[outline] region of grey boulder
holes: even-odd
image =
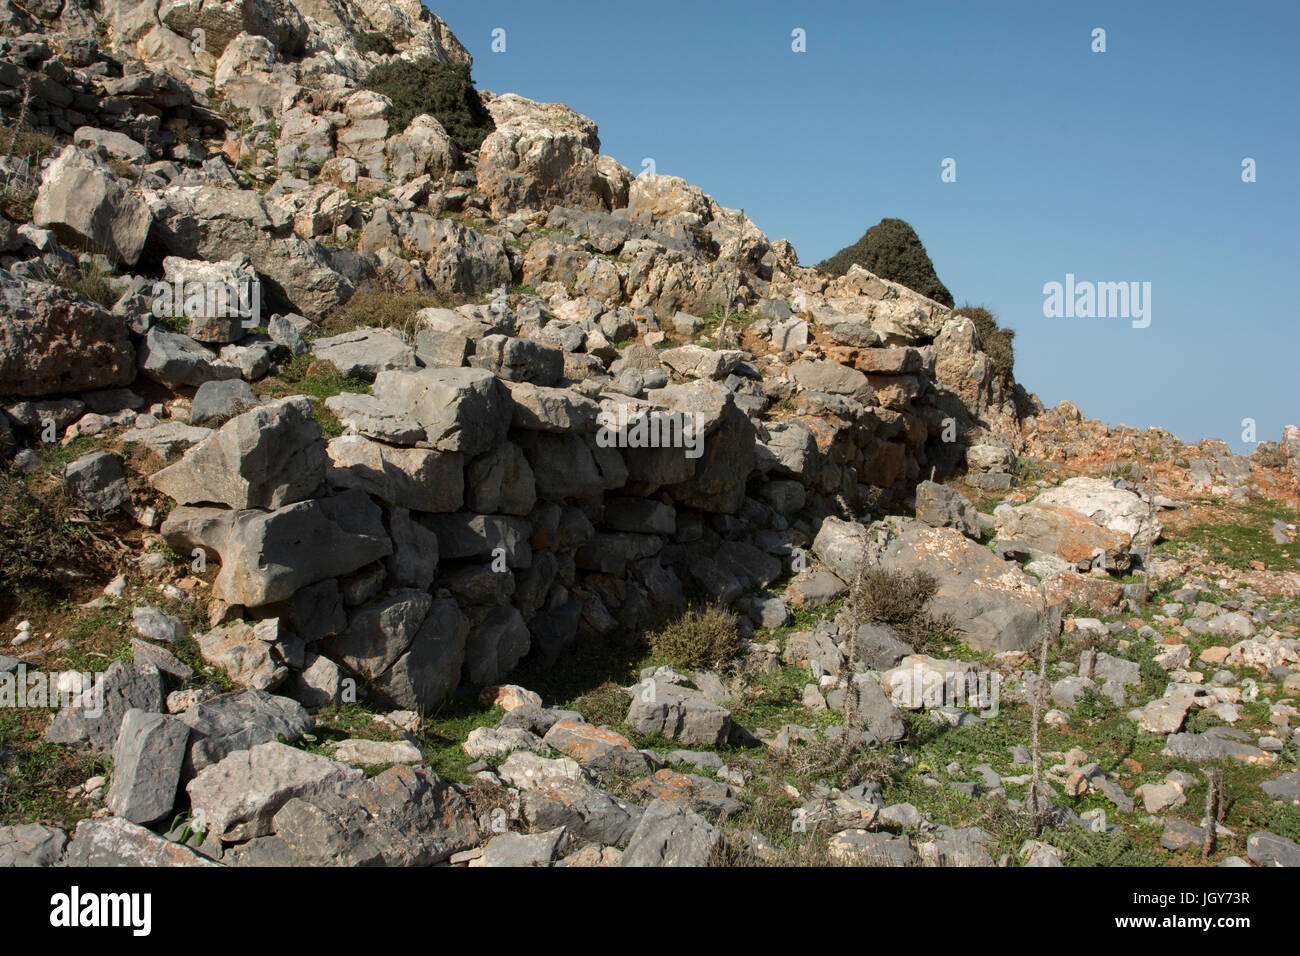
[[[696,745],[721,746],[727,741],[731,731],[731,714],[696,690],[659,681],[651,687],[637,687],[625,721],[640,733],[658,735]]]
[[[256,407],[259,403],[249,384],[241,379],[204,382],[198,389],[192,402],[189,419],[190,425],[217,427],[238,415]]]
[[[712,858],[726,844],[723,832],[679,801],[656,799],[648,805],[619,862],[621,867],[708,867]]]
[[[469,458],[482,454],[503,440],[510,423],[509,396],[497,378],[486,369],[464,368],[417,369],[382,371],[376,378],[371,394],[378,400],[409,415],[425,429],[428,442],[441,451],[461,452]]]
[[[394,767],[377,776],[347,784],[339,793],[318,792],[310,796],[290,799],[274,817],[274,833],[308,865],[347,866],[375,865],[396,866],[429,866],[444,862],[453,854],[478,844],[480,835],[472,810],[460,793],[427,768]]]
[[[269,834],[273,817],[290,799],[337,792],[347,785],[364,779],[364,772],[277,742],[267,742],[246,751],[236,751],[202,770],[187,786],[195,816],[201,818],[206,831],[223,842],[240,842]]]
[[[102,819],[85,819],[80,822],[67,848],[65,864],[70,867],[176,867],[187,866],[208,867],[217,865],[178,843],[171,842],[141,826],[117,817]]]
[[[15,867],[45,867],[57,865],[62,857],[67,838],[65,832],[57,828],[37,823],[30,823],[13,826],[0,827],[0,869]]]
[[[72,498],[87,511],[102,514],[114,511],[130,502],[130,491],[123,472],[121,462],[117,456],[105,451],[93,451],[66,466],[65,484]]]
[[[381,372],[397,369],[412,369],[417,367],[415,350],[397,335],[380,329],[361,329],[335,336],[315,339],[311,349],[317,359],[331,362],[343,376],[373,380]]]
[[[103,674],[98,676],[93,688],[87,688],[56,714],[44,738],[51,743],[86,745],[98,753],[112,753],[116,745],[122,722],[128,711],[138,709],[153,713],[163,712],[164,688],[162,675],[157,668],[148,663],[115,661]]]
[[[136,359],[140,373],[146,377],[169,388],[191,387],[196,388],[209,381],[240,379],[241,371],[237,365],[218,359],[213,353],[185,335],[156,326],[150,328],[141,344]]]
[[[232,418],[213,435],[187,451],[180,461],[153,474],[149,480],[153,487],[182,504],[214,503],[237,509],[256,508],[276,509],[308,497],[324,480],[327,456],[321,428],[314,418],[310,399],[300,395],[270,402]]]
[[[470,365],[489,370],[501,378],[509,381],[534,383],[540,386],[553,386],[562,378],[564,371],[564,354],[562,350],[524,339],[497,335],[487,335],[478,341],[474,355],[470,359]]]
[[[174,807],[190,731],[189,727],[174,717],[133,709],[125,715],[114,751],[113,772],[106,800],[107,807],[117,816],[138,824],[147,825],[163,818]]]
[[[314,722],[302,705],[291,699],[253,690],[245,690],[221,695],[197,704],[178,717],[191,730],[189,750],[184,769],[187,778],[237,751],[246,751],[260,744],[280,740],[292,744],[314,726]]]
[[[133,266],[142,252],[153,219],[149,206],[132,192],[127,183],[99,163],[91,153],[76,146],[67,146],[43,173],[42,182],[32,213],[33,224],[42,228],[50,228],[65,241],[81,241],[101,250],[117,265]]]
[[[980,536],[980,526],[977,508],[959,492],[934,482],[923,481],[916,488],[916,518],[931,527],[952,527],[968,537],[978,540]]]

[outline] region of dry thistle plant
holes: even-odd
[[[1044,795],[1041,768],[1041,731],[1042,709],[1046,695],[1047,677],[1047,658],[1049,635],[1048,627],[1044,624],[1040,651],[1038,675],[1034,690],[1033,701],[1031,751],[1031,781],[1026,802],[1033,836],[1040,836],[1050,814],[1050,803]],[[1040,594],[1046,604],[1046,585],[1040,585]]]

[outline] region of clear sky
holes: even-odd
[[[1277,439],[1285,423],[1300,423],[1300,320],[1290,299],[1300,271],[1300,3],[1290,0],[1095,2],[931,0],[785,3],[658,0],[643,3],[434,0],[430,4],[473,54],[479,87],[568,105],[598,122],[603,150],[637,173],[649,156],[660,173],[683,176],[726,206],[743,208],[772,239],[788,237],[807,266],[851,243],[884,216],[910,221],[958,303],[985,304],[1016,331],[1016,379],[1050,405],[1067,398],[1106,423],[1166,427],[1188,442],[1216,435],[1244,452],[1242,420],[1255,420],[1258,439]],[[1045,318],[1043,286],[1069,274],[1078,281],[1150,283],[1150,326],[1136,329],[1129,318]],[[1091,52],[1095,28],[1105,29],[1106,53]],[[956,182],[941,181],[941,163],[955,159]],[[1242,161],[1255,160],[1256,182],[1242,182]],[[792,51],[794,29],[806,31],[806,53]],[[505,29],[505,53],[491,51],[495,28]]]

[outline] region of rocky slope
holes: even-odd
[[[393,102],[360,85],[371,67],[397,60],[469,64],[462,44],[418,2],[214,1],[65,3],[0,9],[0,102],[9,129],[0,251],[0,448],[6,460],[4,622],[13,634],[0,678],[59,673],[79,699],[0,708],[0,863],[651,865],[796,862],[952,865],[1098,863],[1199,858],[1207,844],[1206,787],[1226,790],[1211,860],[1296,863],[1296,563],[1293,557],[1300,431],[1243,459],[1218,442],[1186,447],[1169,434],[1107,428],[1066,403],[1051,410],[995,373],[971,319],[857,267],[835,280],[799,265],[794,249],[677,177],[632,174],[601,151],[596,123],[560,105],[485,94],[495,129],[465,154],[432,114],[392,129]]]

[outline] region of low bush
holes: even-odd
[[[622,722],[627,714],[629,701],[627,693],[614,681],[605,681],[574,700],[572,709],[578,711],[591,725],[613,725]]]
[[[894,629],[903,640],[919,651],[953,639],[953,623],[947,615],[934,615],[926,607],[938,588],[934,577],[919,571],[897,571],[875,566],[861,569],[851,589],[848,601],[849,614],[859,623],[873,623],[886,625]]]
[[[347,302],[331,310],[320,323],[325,335],[332,336],[364,328],[390,328],[398,330],[409,339],[413,337],[417,323],[414,314],[426,307],[453,308],[464,303],[471,297],[447,298],[428,293],[397,291],[378,285],[369,285],[356,292]]]
[[[702,668],[717,669],[734,662],[743,651],[736,614],[717,603],[700,607],[692,607],[651,635],[650,642],[653,650],[668,660],[669,664],[675,668],[694,669]]]
[[[377,66],[360,82],[362,87],[385,95],[391,100],[390,135],[402,133],[416,115],[429,114],[437,118],[459,149],[467,153],[476,152],[482,141],[494,128],[491,116],[474,87],[468,65],[448,66],[430,57],[416,61],[398,60]]]
[[[975,325],[984,351],[989,357],[996,375],[1006,384],[1010,385],[1014,367],[1014,351],[1012,343],[1015,335],[1015,330],[1001,328],[998,324],[995,316],[987,307],[965,304],[960,308],[955,310],[954,314],[971,318]]]
[[[118,296],[113,290],[104,274],[94,269],[66,268],[59,271],[54,278],[56,284],[75,292],[85,298],[106,308],[111,308],[117,300]]]
[[[381,32],[375,31],[366,31],[356,34],[355,39],[355,45],[360,53],[375,53],[385,55],[396,53],[396,48],[388,36]]]

